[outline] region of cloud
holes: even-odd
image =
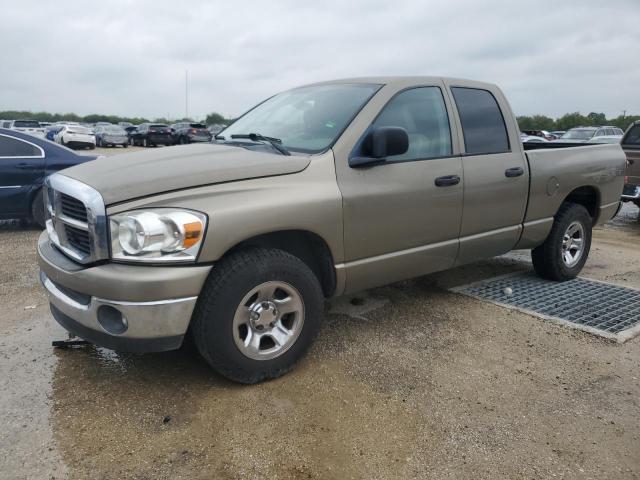
[[[365,75],[441,75],[471,78],[500,84],[518,114],[540,113],[555,116],[572,111],[600,111],[612,115],[640,112],[640,100],[635,93],[640,82],[640,65],[633,61],[632,49],[640,43],[640,1],[569,0],[544,6],[506,0],[410,1],[353,0],[312,3],[287,0],[276,2],[216,2],[197,0],[181,3],[156,0],[87,2],[80,0],[49,2],[26,0],[4,5],[0,21],[3,43],[3,68],[0,77],[0,109],[22,109],[80,113],[104,113],[152,117],[182,117],[185,112],[185,70],[189,70],[189,114],[200,118],[214,110],[233,117],[273,93],[313,81]]]

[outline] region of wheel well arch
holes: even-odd
[[[585,207],[592,218],[594,224],[596,223],[599,215],[600,195],[598,189],[592,186],[582,186],[574,189],[565,197],[564,202],[569,202],[579,204]]]
[[[305,263],[314,273],[320,282],[325,298],[331,297],[335,293],[337,284],[336,275],[333,258],[330,248],[322,237],[312,232],[304,230],[283,230],[257,235],[244,240],[229,249],[223,256],[226,256],[234,252],[252,247],[273,248],[280,249],[297,257]]]

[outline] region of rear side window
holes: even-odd
[[[462,87],[452,87],[452,91],[462,125],[466,154],[480,154],[509,152],[509,143],[507,131],[503,115],[494,96],[486,90]]]
[[[0,135],[0,157],[41,157],[42,154],[39,148],[31,144],[15,138],[6,136]]]
[[[420,87],[404,91],[398,94],[389,101],[373,124],[377,127],[390,126],[402,127],[407,131],[409,139],[408,151],[404,154],[388,157],[392,161],[408,161],[442,157],[451,155],[452,151],[449,121],[441,90],[437,87]]]
[[[626,146],[631,146],[635,148],[640,148],[640,124],[632,127],[623,139],[622,144]]]

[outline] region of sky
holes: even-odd
[[[233,118],[272,94],[303,84],[330,79],[378,75],[443,75],[498,83],[518,115],[544,114],[556,117],[568,112],[604,112],[610,117],[622,114],[640,114],[640,63],[634,57],[640,44],[640,0],[565,0],[554,2],[536,2],[516,0],[418,0],[408,1],[352,0],[308,2],[298,0],[231,2],[204,0],[175,1],[61,0],[54,2],[0,0],[0,33],[2,68],[0,72],[0,110],[19,110],[111,114],[129,116],[183,118],[188,107],[189,116],[200,119],[213,110]],[[185,102],[185,75],[188,70],[189,96]]]

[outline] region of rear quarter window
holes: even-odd
[[[466,154],[474,155],[479,154],[501,153],[510,151],[508,136],[504,118],[495,97],[487,90],[463,87],[451,87],[462,126]]]

